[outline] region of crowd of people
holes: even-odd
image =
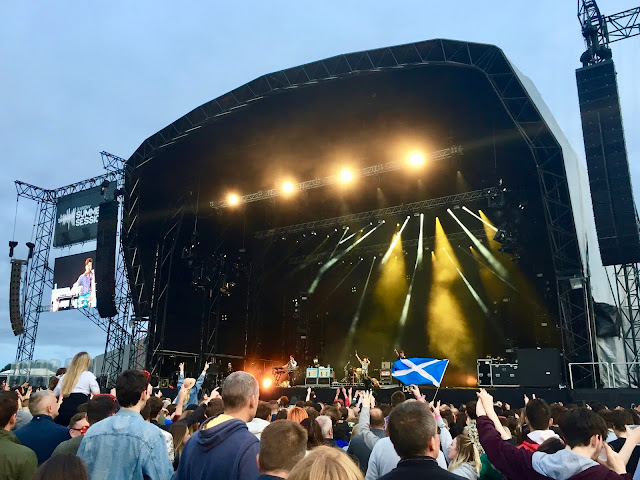
[[[201,387],[208,363],[198,379],[185,377],[183,365],[180,370],[179,389],[174,400],[151,388],[147,371],[127,370],[117,378],[115,388],[108,394],[101,394],[89,369],[89,355],[81,351],[50,389],[33,392],[26,384],[10,390],[5,384],[0,392],[0,480],[7,479],[146,479],[157,480],[218,479],[367,480],[426,479],[519,480],[551,478],[561,480],[640,478],[640,427],[640,415],[635,409],[609,408],[596,402],[588,406],[549,404],[540,398],[524,398],[524,408],[516,409],[495,400],[483,389],[471,401],[458,407],[428,401],[416,386],[411,386],[407,396],[401,391],[394,392],[388,404],[378,404],[373,392],[338,389],[332,403],[315,402],[310,388],[305,399],[292,402],[285,396],[269,401],[261,401],[258,381],[249,373],[238,371],[227,376],[221,388],[203,395]]]

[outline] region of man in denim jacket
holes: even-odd
[[[91,426],[84,437],[77,454],[86,463],[90,478],[94,480],[121,479],[125,478],[130,479],[168,480],[173,476],[173,470],[161,431],[155,425],[145,422],[140,412],[144,407],[149,396],[147,375],[141,371],[127,370],[118,377],[116,383],[116,396],[121,408],[114,416],[102,420]]]

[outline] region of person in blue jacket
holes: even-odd
[[[184,363],[180,363],[179,366],[180,372],[177,385],[178,392],[183,385],[188,391],[187,401],[184,405],[198,404],[198,396],[206,375],[207,370],[208,370],[210,363],[206,362],[202,372],[197,380],[191,377],[185,378],[184,375]],[[178,396],[176,397],[172,403],[177,404]]]

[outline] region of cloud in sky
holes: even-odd
[[[532,79],[579,155],[583,149],[574,71],[584,47],[576,14],[576,3],[541,0],[535,3],[511,2],[360,1],[340,2],[263,1],[174,3],[153,1],[75,2],[58,3],[3,2],[0,8],[0,71],[2,75],[0,130],[0,150],[3,167],[0,172],[0,226],[5,242],[14,238],[23,244],[31,238],[35,203],[24,200],[19,202],[15,237],[13,233],[16,198],[12,182],[17,178],[49,189],[101,174],[99,151],[104,150],[128,158],[144,139],[197,106],[263,74],[337,54],[434,38],[448,38],[496,44],[524,74]],[[100,354],[104,344],[104,333],[78,313],[42,314],[35,357],[65,359],[82,348]],[[613,44],[635,191],[640,185],[640,136],[636,135],[640,122],[638,37]],[[9,260],[0,260],[0,313],[0,367],[14,359],[17,340],[11,332],[8,317]],[[624,0],[600,1],[606,15],[634,7],[636,2]]]

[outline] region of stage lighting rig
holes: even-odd
[[[9,253],[9,257],[12,258],[14,254],[14,248],[18,246],[18,242],[16,241],[9,241],[9,249],[10,247]]]
[[[109,180],[107,180],[105,179],[100,186],[100,194],[104,196],[106,190],[109,186],[110,184]]]

